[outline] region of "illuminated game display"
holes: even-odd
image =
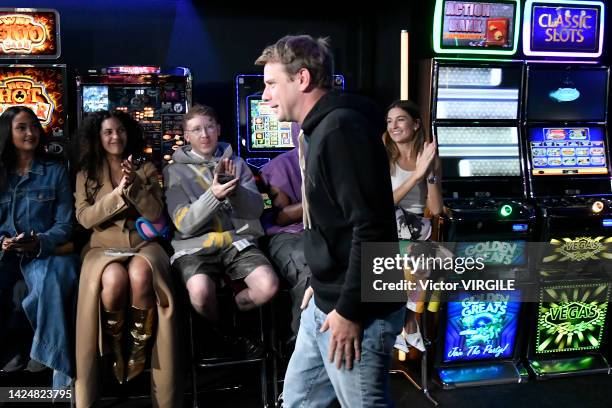
[[[608,174],[604,131],[603,127],[539,127],[529,129],[530,152],[532,164],[532,174],[537,175],[551,175]]]
[[[251,149],[263,149],[283,151],[296,147],[293,142],[294,139],[292,133],[292,123],[279,121],[267,102],[262,101],[259,97],[254,98],[248,98],[249,104],[249,119],[248,130]]]
[[[602,1],[526,0],[523,28],[523,42],[524,54],[528,56],[544,56],[565,57],[598,58],[602,53],[604,37],[605,7]]]
[[[519,92],[521,85],[521,71],[519,67],[466,67],[446,65],[440,65],[438,75],[438,85],[436,103],[436,119],[476,119],[499,120],[513,120],[518,118],[519,104]]]
[[[458,242],[455,251],[455,255],[459,257],[482,257],[485,265],[494,266],[520,266],[526,264],[526,241],[515,240],[517,241],[492,241],[470,242]]]
[[[54,59],[60,56],[59,27],[59,15],[56,10],[46,9],[0,9],[0,58],[9,58],[14,59],[19,57],[34,58],[47,58]]]
[[[27,106],[36,114],[49,136],[60,138],[64,136],[66,124],[66,114],[64,106],[64,77],[65,65],[16,66],[0,66],[0,114],[12,106]]]
[[[609,283],[584,283],[543,287],[540,292],[540,302],[538,308],[538,315],[537,332],[535,340],[535,354],[564,353],[588,350],[599,350],[603,339],[610,293]]]
[[[171,162],[174,151],[184,144],[182,118],[191,104],[191,75],[189,69],[181,67],[174,68],[168,71],[163,71],[158,67],[142,66],[115,66],[97,70],[95,74],[77,76],[77,104],[79,112],[78,119],[82,120],[83,115],[101,110],[119,110],[129,114],[143,126],[145,141],[145,153],[161,172],[164,165]]]
[[[444,363],[451,362],[496,359],[507,359],[513,357],[520,306],[520,296],[518,291],[503,291],[492,293],[466,293],[459,295],[457,300],[449,300],[448,304],[447,321],[444,346]]]
[[[492,121],[516,121],[518,117],[521,80],[521,69],[517,66],[503,66],[469,67],[450,65],[440,65],[438,69],[438,84],[435,111],[437,120],[461,120],[468,119]],[[440,125],[435,128],[437,137],[439,155],[442,161],[445,179],[472,177],[517,176],[521,175],[520,162],[518,127],[491,123],[491,126],[451,126],[450,124]]]
[[[531,121],[545,120],[564,121],[604,121],[606,112],[608,81],[608,69],[596,67],[590,68],[528,67],[528,85],[527,118]]]
[[[83,86],[83,111],[87,113],[94,112],[101,110],[109,110],[109,105],[108,86],[97,86]]]
[[[297,147],[297,140],[300,130],[298,123],[279,122],[275,114],[267,102],[261,101],[264,88],[263,74],[241,74],[236,76],[235,82],[236,100],[236,116],[237,154],[256,172],[277,155]],[[340,75],[333,75],[333,88],[337,90],[344,90],[344,77]]]
[[[518,0],[487,1],[464,1],[438,0],[435,7],[434,26],[434,49],[436,53],[443,54],[447,53],[503,55],[511,55],[516,53],[520,20],[520,6]]]

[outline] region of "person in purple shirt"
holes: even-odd
[[[271,195],[273,206],[273,210],[264,215],[262,219],[266,234],[270,237],[268,245],[268,252],[279,273],[291,287],[290,293],[292,302],[291,315],[291,328],[293,335],[290,341],[294,340],[298,332],[301,310],[305,307],[303,299],[309,300],[310,296],[305,296],[306,290],[309,286],[310,271],[305,261],[302,238],[303,231],[302,214],[301,178],[299,164],[298,149],[297,147],[278,156],[272,160],[261,169],[261,175]],[[294,145],[298,145],[299,124],[293,122],[292,129],[292,134]]]

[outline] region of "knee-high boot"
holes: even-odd
[[[148,341],[151,337],[153,332],[154,321],[156,310],[155,308],[147,309],[140,309],[133,306],[131,308],[130,337],[130,352],[127,364],[126,381],[133,379],[143,371],[146,363],[146,346]]]
[[[123,354],[121,344],[122,335],[124,326],[125,314],[123,310],[117,311],[110,311],[104,310],[102,326],[104,333],[108,338],[113,356],[113,372],[117,380],[121,385],[124,381],[125,367]]]

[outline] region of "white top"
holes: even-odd
[[[425,209],[427,194],[427,187],[424,179],[418,183],[402,198],[398,204],[400,207],[409,212],[422,215]],[[391,176],[392,186],[393,192],[405,182],[405,181],[409,179],[413,172],[402,169],[399,165],[395,164],[395,174]]]

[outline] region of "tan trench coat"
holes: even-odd
[[[141,256],[151,263],[153,274],[153,285],[157,300],[157,322],[151,359],[151,384],[153,407],[181,407],[183,398],[181,360],[175,314],[176,308],[170,279],[169,262],[166,252],[156,243],[145,243],[138,234],[131,221],[127,222],[123,214],[130,203],[143,217],[155,221],[164,211],[162,193],[155,176],[155,167],[148,162],[138,170],[134,182],[123,194],[113,189],[108,165],[105,161],[101,176],[101,187],[95,196],[93,206],[87,202],[85,184],[86,175],[81,171],[77,176],[75,199],[77,220],[83,227],[94,230],[90,242],[83,252],[84,257],[80,278],[77,315],[76,358],[77,362],[76,385],[76,408],[95,406],[98,398],[99,370],[99,357],[103,350],[100,316],[101,271],[110,263],[129,259],[106,256],[104,250],[110,247],[140,247],[137,256]]]

